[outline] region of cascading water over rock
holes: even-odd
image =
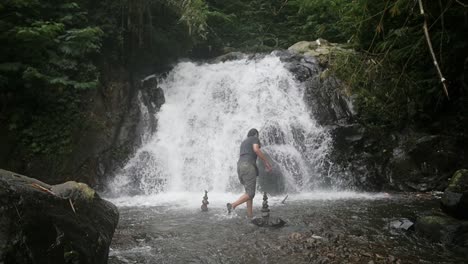
[[[216,192],[236,192],[242,190],[237,178],[236,165],[240,144],[251,127],[259,129],[262,148],[273,161],[274,169],[269,178],[275,178],[280,191],[295,192],[307,191],[322,186],[321,178],[327,171],[327,156],[331,139],[326,130],[318,125],[311,116],[304,100],[304,85],[297,81],[277,56],[271,55],[257,60],[243,59],[213,64],[198,64],[190,62],[179,63],[160,83],[160,87],[164,90],[166,101],[157,115],[158,123],[157,133],[148,136],[146,141],[115,179],[111,186],[117,194],[153,194],[164,191],[175,192],[198,192],[205,189]],[[261,174],[265,174],[260,165]]]

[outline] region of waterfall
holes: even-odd
[[[239,192],[243,189],[237,178],[236,165],[238,158],[240,144],[250,128],[259,129],[262,149],[272,160],[274,164],[273,174],[281,178],[284,190],[288,192],[299,192],[311,190],[320,186],[322,175],[327,172],[327,156],[331,139],[327,131],[315,122],[304,100],[304,85],[298,82],[280,59],[272,54],[261,59],[253,60],[243,59],[212,64],[188,62],[179,63],[159,84],[165,94],[166,101],[157,115],[158,124],[157,133],[146,136],[146,141],[111,183],[111,187],[118,194],[155,194],[161,192],[200,192],[204,190],[219,192]]]

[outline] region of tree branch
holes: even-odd
[[[424,32],[428,46],[430,52],[433,60],[434,66],[435,66],[437,71],[445,93],[446,96],[449,100],[448,88],[447,90],[446,80],[444,77],[437,61],[437,59],[433,49],[429,33],[428,28],[427,18],[424,11],[422,0],[418,0],[421,14],[422,15],[424,16],[424,24],[423,26]]]
[[[466,8],[468,7],[468,4],[463,4],[465,3],[460,2],[460,0],[455,0],[456,2]]]

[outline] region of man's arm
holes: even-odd
[[[264,163],[266,171],[269,172],[272,170],[272,166],[271,165],[264,155],[260,148],[259,144],[253,144],[253,149],[257,156],[261,158],[261,159]]]

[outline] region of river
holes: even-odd
[[[286,221],[286,226],[277,229],[273,228],[257,227],[247,219],[245,207],[238,208],[229,216],[226,211],[225,203],[236,198],[235,194],[208,194],[210,203],[208,212],[201,212],[200,207],[203,194],[171,193],[161,195],[126,198],[122,197],[112,200],[119,206],[121,217],[111,247],[109,264],[134,263],[306,263],[464,263],[464,259],[440,244],[433,243],[409,230],[399,229],[395,223],[406,218],[412,220],[419,214],[438,207],[438,200],[430,194],[371,194],[348,192],[316,192],[289,196],[283,205],[284,196],[269,197],[270,217],[279,217]],[[254,214],[260,217],[261,195],[257,195],[254,202]]]

